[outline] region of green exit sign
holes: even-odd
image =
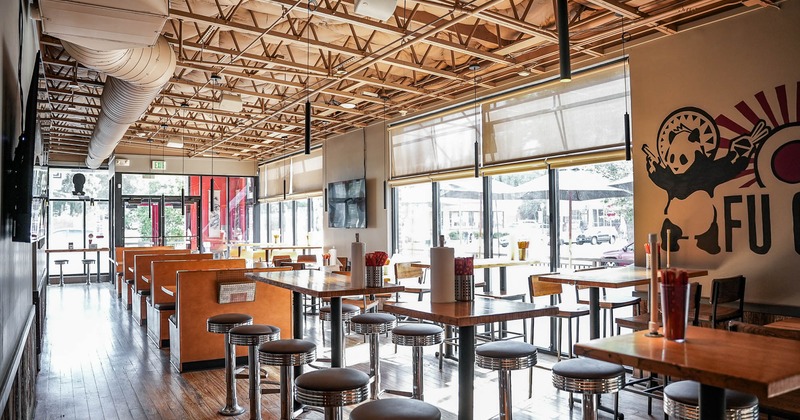
[[[151,168],[154,170],[166,170],[166,162],[162,160],[154,160],[152,161],[151,162]]]

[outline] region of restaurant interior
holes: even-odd
[[[792,0],[568,0],[538,1],[356,0],[352,2],[271,0],[21,0],[3,2],[0,143],[0,405],[3,419],[97,418],[378,419],[800,419],[800,292],[795,271],[800,259],[800,7]]]

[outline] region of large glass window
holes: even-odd
[[[523,251],[527,259],[545,262],[549,260],[549,237],[548,233],[549,223],[549,216],[546,183],[544,191],[531,191],[526,187],[532,179],[546,177],[546,170],[540,170],[512,174],[493,176],[491,180],[493,219],[493,257],[519,259],[519,242],[527,242],[527,251]]]
[[[441,229],[440,234],[444,235],[449,246],[455,248],[455,256],[473,256],[479,258],[484,257],[484,247],[483,240],[484,234],[483,217],[484,211],[482,202],[483,194],[482,178],[468,178],[457,180],[439,182],[439,196],[440,210],[439,217]]]
[[[294,200],[295,210],[295,221],[297,245],[310,245],[312,233],[309,229],[309,214],[308,199]]]
[[[268,204],[268,222],[270,234],[268,238],[264,239],[265,242],[269,242],[276,243],[280,242],[281,233],[280,226],[280,202],[273,202]]]
[[[311,244],[321,246],[323,243],[323,219],[324,215],[323,206],[323,201],[322,197],[313,197],[310,199],[311,205],[311,216],[309,229],[312,234]]]
[[[93,171],[86,169],[60,168],[50,168],[49,171],[48,248],[52,250],[69,249],[106,248],[109,244],[108,175],[106,171]],[[53,253],[49,255],[49,272],[54,275],[59,272],[59,267],[54,264],[55,260],[64,259],[69,261],[63,266],[64,274],[84,274],[84,267],[80,260],[87,258],[97,260],[97,252],[88,251],[86,252],[75,252]],[[102,273],[109,272],[101,251],[101,257],[92,267],[92,273],[96,272],[98,263]]]
[[[396,199],[395,209],[397,253],[410,258],[429,258],[429,251],[433,234],[432,227],[432,183],[427,183],[415,185],[403,186],[394,188]]]
[[[281,207],[281,211],[280,242],[286,244],[295,244],[295,233],[293,223],[293,202],[290,201],[280,202]]]

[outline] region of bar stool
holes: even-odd
[[[499,419],[512,419],[511,370],[530,369],[537,363],[537,347],[525,342],[513,341],[496,341],[481,345],[476,348],[476,363],[479,367],[498,371],[500,406]]]
[[[441,420],[441,413],[438,408],[430,404],[413,399],[407,399],[393,398],[368,402],[358,406],[350,413],[350,420],[372,420],[376,419],[389,420]]]
[[[625,383],[625,372],[622,366],[592,359],[582,358],[576,358],[562,361],[555,364],[552,369],[552,378],[553,384],[557,389],[570,392],[578,392],[583,394],[582,401],[582,419],[587,420],[593,420],[597,418],[595,399],[596,395],[607,393],[617,393]],[[614,419],[618,418],[618,395],[615,395],[614,412]],[[570,400],[570,409],[573,407]]]
[[[394,329],[397,325],[397,321],[396,317],[390,314],[382,313],[367,313],[355,316],[351,320],[351,327],[353,332],[369,336],[370,352],[370,375],[373,379],[371,386],[371,398],[376,400],[381,391],[380,384],[380,365],[378,336]]]
[[[360,314],[360,308],[354,305],[342,303],[341,307],[342,315],[342,320],[345,326],[349,325],[349,323],[352,317]],[[323,346],[327,345],[325,342],[324,323],[325,321],[329,322],[332,321],[331,306],[325,306],[319,308],[319,316],[321,321],[322,329],[322,334]],[[344,327],[345,333],[349,328]]]
[[[666,386],[663,391],[663,403],[665,415],[681,420],[700,420],[699,404],[700,384],[695,381],[684,381],[674,382]],[[725,419],[734,420],[759,420],[759,402],[757,397],[753,395],[726,389],[725,394]]]
[[[429,346],[442,343],[444,334],[443,328],[437,325],[429,324],[416,323],[412,324],[406,324],[398,326],[392,330],[392,342],[397,345],[406,346],[412,346],[412,360],[413,380],[411,393],[396,391],[386,391],[395,394],[409,396],[413,399],[420,400],[424,400],[423,385],[423,346]]]
[[[316,345],[312,342],[296,339],[286,339],[267,342],[261,345],[258,350],[260,362],[270,366],[280,366],[280,389],[281,411],[281,420],[289,420],[293,418],[294,392],[293,384],[294,382],[294,367],[304,365],[313,362],[316,358]]]
[[[211,333],[225,334],[224,340],[225,344],[225,369],[226,391],[226,405],[218,411],[221,415],[232,416],[240,414],[244,412],[244,408],[238,405],[236,394],[235,379],[235,372],[234,374],[236,352],[235,345],[230,342],[229,334],[230,330],[238,326],[252,324],[252,316],[244,314],[234,313],[229,313],[212,316],[207,319],[207,331]]]
[[[241,325],[230,329],[228,333],[228,337],[230,345],[239,345],[248,347],[248,371],[250,406],[250,420],[261,420],[261,382],[258,350],[258,346],[267,342],[280,339],[280,328],[275,326],[256,324],[251,325]]]
[[[91,266],[95,263],[95,259],[82,259],[82,262],[87,273],[86,284],[90,285],[91,270]],[[99,278],[97,280],[99,283]]]
[[[360,403],[368,398],[369,376],[359,370],[347,368],[331,368],[313,371],[299,375],[295,381],[295,393],[297,401],[306,405],[324,408],[326,420],[342,420],[342,407]]]
[[[68,263],[70,261],[68,260],[63,259],[59,260],[56,260],[53,262],[59,266],[60,275],[60,279],[59,286],[62,287],[64,286],[64,284],[63,265]]]

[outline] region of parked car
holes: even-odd
[[[602,226],[598,227],[590,227],[581,233],[576,238],[576,243],[580,245],[586,243],[597,244],[605,242],[612,244],[616,241],[618,234],[617,230],[612,226]]]
[[[634,257],[634,243],[632,242],[622,248],[617,250],[607,251],[602,254],[602,257],[607,260],[617,260],[615,261],[607,261],[607,265],[616,265],[620,266],[629,265],[633,263]]]

